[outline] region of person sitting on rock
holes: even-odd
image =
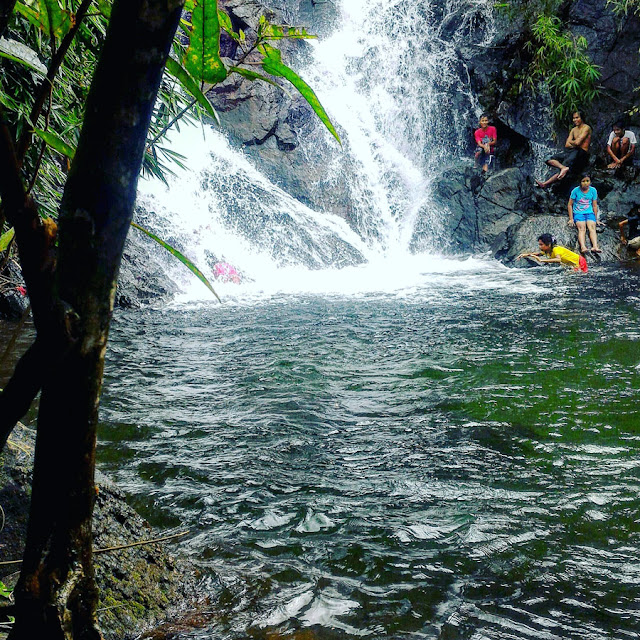
[[[559,263],[563,265],[571,267],[576,271],[588,272],[588,266],[585,258],[566,248],[557,244],[555,239],[550,233],[544,233],[538,237],[539,252],[530,252],[520,254],[516,259],[528,258],[533,260],[540,264],[547,263]]]
[[[495,145],[497,141],[497,131],[495,126],[489,125],[489,118],[487,114],[482,114],[479,120],[479,128],[474,133],[474,138],[476,143],[475,160],[476,164],[482,164],[482,172],[487,172],[494,159],[494,155]]]
[[[584,253],[588,250],[586,246],[586,231],[588,229],[592,247],[591,251],[595,253],[602,253],[598,246],[597,232],[596,228],[598,216],[598,197],[597,190],[591,184],[591,180],[590,175],[586,174],[581,177],[580,187],[576,187],[572,190],[568,204],[569,226],[576,226],[578,230],[578,237],[580,252]]]
[[[585,168],[589,160],[589,153],[588,153],[592,132],[592,128],[584,122],[583,116],[580,111],[575,111],[572,118],[574,126],[571,130],[565,144],[565,151],[559,153],[547,160],[546,164],[559,170],[559,171],[544,182],[536,180],[536,184],[542,188],[546,188],[555,182],[564,178],[569,172],[578,173]]]
[[[617,169],[625,165],[631,165],[637,141],[634,133],[629,130],[625,130],[623,122],[619,121],[614,124],[608,139],[606,150],[612,161],[608,166],[609,169]]]
[[[619,224],[621,240],[622,244],[627,246],[628,249],[635,251],[637,258],[635,259],[640,259],[640,232],[639,228],[640,220],[640,205],[636,204],[629,213],[626,219],[622,220]]]

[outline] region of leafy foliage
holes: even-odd
[[[611,7],[615,13],[625,15],[632,13],[640,16],[640,0],[607,0],[607,6]]]
[[[530,84],[540,82],[548,85],[553,101],[555,115],[559,121],[563,121],[574,112],[583,108],[597,97],[599,91],[597,84],[601,74],[599,68],[593,64],[586,53],[587,41],[583,36],[575,37],[562,30],[561,21],[557,17],[540,15],[532,29],[535,40],[528,45],[529,50],[533,52],[533,58],[528,70],[528,80]]]
[[[18,0],[5,37],[0,38],[0,56],[6,61],[0,68],[0,107],[16,142],[24,180],[39,205],[41,216],[56,218],[70,162],[74,155],[84,115],[83,110],[106,31],[111,9],[111,0]],[[313,38],[304,28],[272,24],[263,16],[250,38],[241,30],[235,32],[230,16],[218,8],[217,0],[187,0],[185,7],[187,11],[175,40],[173,53],[167,64],[148,134],[142,169],[143,175],[154,176],[165,182],[175,166],[184,167],[184,157],[164,145],[167,132],[172,128],[179,130],[180,122],[194,122],[206,116],[219,125],[218,115],[205,94],[210,87],[224,81],[230,73],[236,73],[247,79],[264,81],[284,90],[276,79],[284,78],[297,89],[338,142],[338,134],[313,90],[292,70],[282,62],[280,51],[270,45],[269,41],[308,39]],[[239,57],[230,64],[220,57],[220,30],[227,33],[238,45]],[[253,70],[257,64],[267,75]],[[0,214],[0,235],[3,226]]]
[[[599,94],[598,82],[601,76],[600,68],[593,63],[587,53],[588,42],[584,37],[572,35],[564,26],[560,18],[555,14],[563,2],[559,0],[537,0],[530,2],[515,0],[497,5],[505,10],[513,20],[517,15],[523,20],[531,36],[524,49],[531,55],[531,60],[525,72],[520,75],[518,88],[521,92],[525,88],[535,91],[541,86],[547,86],[552,99],[554,114],[558,121],[565,121],[572,113],[589,105]],[[640,0],[621,0],[625,2],[640,2]]]

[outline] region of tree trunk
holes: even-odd
[[[91,523],[95,495],[94,472],[98,407],[106,345],[120,261],[133,210],[148,126],[167,56],[180,17],[183,0],[116,0],[102,54],[92,83],[81,137],[64,193],[59,220],[59,254],[54,287],[57,308],[51,376],[43,384],[39,415],[30,517],[23,566],[16,592],[16,622],[10,636],[11,640],[91,640],[101,638],[96,619],[97,592],[92,564]]]

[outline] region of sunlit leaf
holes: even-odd
[[[24,65],[33,70],[45,76],[48,68],[40,61],[36,52],[28,46],[14,40],[2,38],[0,40],[0,56],[7,58]]]
[[[225,32],[237,42],[241,41],[240,35],[234,31],[231,19],[227,13],[222,10],[218,10],[218,18],[220,26]]]
[[[207,98],[201,90],[198,84],[183,66],[176,60],[172,58],[168,58],[166,67],[167,72],[178,80],[184,89],[197,100],[197,101],[214,120],[220,126],[220,120],[218,114]]]
[[[315,39],[318,37],[307,32],[305,28],[299,27],[283,26],[266,23],[262,32],[263,37],[267,39],[281,39],[285,38],[298,39]]]
[[[57,135],[49,131],[44,131],[35,127],[33,132],[48,145],[57,151],[72,160],[76,152],[74,148]]]
[[[298,75],[281,61],[281,52],[277,49],[267,44],[261,44],[260,49],[264,56],[262,64],[263,69],[269,74],[283,77],[291,83],[300,93],[334,137],[341,144],[340,138],[331,121],[316,95],[309,85]]]
[[[9,245],[15,234],[15,230],[12,228],[0,236],[0,252],[5,251]]]
[[[221,300],[205,276],[196,266],[196,265],[179,251],[150,231],[139,225],[131,221],[131,226],[141,231],[156,242],[170,253],[186,266],[213,294],[220,303]]]
[[[223,81],[227,75],[227,70],[220,57],[220,26],[218,16],[217,0],[194,0],[192,14],[192,29],[189,34],[190,44],[185,54],[184,66],[195,80],[215,85]]]

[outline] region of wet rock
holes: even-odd
[[[20,319],[28,307],[29,301],[24,287],[24,283],[19,265],[12,259],[7,264],[5,269],[0,276],[0,318],[10,320]]]
[[[179,291],[179,287],[168,274],[167,262],[177,260],[149,238],[142,236],[141,232],[132,229],[129,234],[125,246],[118,279],[115,302],[116,306],[127,308],[138,308],[145,304],[168,299]]]

